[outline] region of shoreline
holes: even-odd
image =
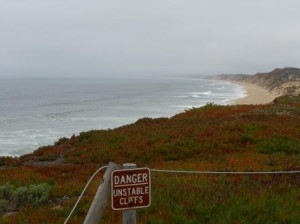
[[[254,104],[266,104],[272,102],[278,95],[272,93],[266,89],[261,87],[254,84],[243,82],[224,80],[218,80],[228,83],[232,83],[239,87],[232,87],[238,89],[236,93],[238,93],[236,95],[228,99],[228,98],[222,103],[219,102],[219,104],[226,105],[231,105]],[[5,157],[9,156],[13,157],[17,157],[21,156],[25,154],[31,153],[35,150],[42,146],[38,146],[33,148],[32,149],[25,152],[15,153],[11,153],[4,151],[0,151],[0,157]],[[67,134],[61,136],[54,140],[52,140],[48,143],[51,145],[60,138],[64,137],[68,137],[72,135],[72,134]],[[129,121],[119,125],[115,127],[111,127],[112,129],[117,128],[124,125],[130,124],[136,122],[134,121]],[[176,112],[172,115],[169,117],[173,116],[182,112]],[[74,133],[77,135],[82,131],[78,132],[74,131],[73,135]],[[98,129],[100,130],[107,129],[105,128],[101,128],[103,129]],[[142,118],[142,117],[135,119],[137,120]],[[164,117],[163,115],[161,116],[157,116],[160,117]],[[85,130],[88,131],[90,130]]]
[[[280,95],[281,94],[275,94],[264,88],[254,84],[243,82],[233,82],[243,87],[246,93],[246,96],[244,97],[235,99],[231,101],[231,104],[234,105],[256,104],[266,104],[271,103],[274,99]]]

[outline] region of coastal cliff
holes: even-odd
[[[272,93],[278,96],[283,95],[300,95],[300,69],[296,68],[277,68],[270,72],[262,73],[258,73],[254,75],[236,74],[229,74],[219,75],[218,78],[225,80],[227,80],[244,83],[249,83],[257,85],[264,88],[268,90]]]

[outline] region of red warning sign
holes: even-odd
[[[147,168],[138,168],[134,169],[128,169],[116,170],[112,172],[111,177],[111,193],[112,209],[117,210],[134,209],[138,208],[142,208],[150,206],[151,202],[151,181],[150,170]]]

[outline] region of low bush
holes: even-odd
[[[48,198],[51,188],[50,184],[42,183],[41,184],[25,186],[16,187],[16,186],[9,184],[4,185],[0,187],[0,214],[2,214],[6,212],[6,211],[18,209],[23,206],[29,205],[32,206],[37,206],[43,204],[45,204],[48,200]]]
[[[257,148],[260,152],[267,153],[272,153],[281,152],[285,153],[292,154],[300,153],[300,142],[299,140],[288,137],[276,136],[272,136],[271,138],[264,140],[258,144]]]

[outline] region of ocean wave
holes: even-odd
[[[195,95],[199,96],[200,95],[208,96],[212,94],[212,92],[210,91],[206,91],[202,92],[190,92],[189,94],[193,95],[191,96]]]
[[[28,151],[28,149],[32,149],[31,150],[35,149],[40,146],[44,145],[51,144],[62,135],[62,133],[51,130],[37,130],[27,129],[25,130],[24,130],[0,132],[0,142],[1,150],[7,152],[5,153],[11,154],[13,150],[13,154],[15,155],[19,155],[23,153]]]
[[[20,155],[17,154],[4,152],[0,152],[0,157],[17,157]]]
[[[176,98],[189,98],[191,96],[176,96]]]
[[[175,108],[186,109],[190,109],[196,106],[186,105],[173,105],[170,107]]]
[[[190,92],[186,94],[188,95],[180,95],[176,97],[178,98],[201,98],[209,96],[213,95],[212,94],[212,92],[210,91],[205,91],[203,92]]]
[[[65,118],[64,120],[73,121],[101,121],[112,120],[112,118],[100,117],[67,117],[69,118]]]

